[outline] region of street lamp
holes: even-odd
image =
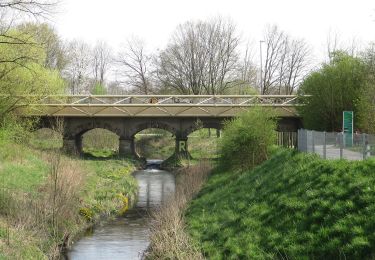
[[[262,69],[262,43],[266,41],[262,40],[260,40],[260,94],[262,94],[262,83],[263,85],[262,76],[262,72],[263,74]]]

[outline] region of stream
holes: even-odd
[[[149,246],[149,210],[163,203],[169,196],[175,192],[175,176],[170,172],[155,169],[159,161],[153,160],[148,160],[149,167],[145,170],[136,171],[132,174],[137,179],[139,187],[136,205],[123,216],[115,219],[104,222],[96,226],[73,245],[66,255],[66,259],[72,260],[105,259],[141,259],[143,251]]]

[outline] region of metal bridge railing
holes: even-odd
[[[32,100],[31,104],[26,102],[29,115],[68,116],[232,116],[241,111],[249,107],[256,106],[273,107],[281,110],[287,115],[292,116],[296,116],[295,107],[301,105],[300,96],[294,95],[130,95],[126,96],[122,95],[50,95],[42,97],[27,96],[23,96],[23,100],[27,100],[28,97]],[[25,110],[20,110],[19,113],[26,113]]]

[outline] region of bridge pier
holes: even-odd
[[[188,159],[186,158],[191,158],[191,156],[188,150],[188,137],[186,136],[178,136],[177,134],[176,138],[175,153],[176,158],[177,157],[182,158]]]
[[[76,139],[70,138],[64,138],[63,141],[63,150],[66,154],[73,155],[77,155],[81,153],[82,143],[82,142],[81,138],[74,138]],[[79,139],[81,140],[76,140]]]
[[[121,137],[119,140],[119,155],[122,156],[134,156],[135,154],[134,141],[134,137],[132,138],[125,138]]]

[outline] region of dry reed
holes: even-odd
[[[211,166],[206,160],[196,165],[185,168],[178,173],[176,187],[176,193],[163,205],[152,213],[152,217],[150,241],[150,246],[145,255],[145,259],[204,259],[204,258],[200,251],[198,246],[194,244],[186,230],[184,214],[189,202],[200,190],[208,175],[211,170]]]
[[[47,255],[49,259],[58,259],[60,255],[60,249],[70,238],[71,233],[82,221],[78,214],[80,205],[79,194],[85,177],[83,171],[79,170],[79,167],[75,161],[61,158],[60,152],[56,151],[43,156],[47,161],[50,167],[50,173],[42,186],[40,186],[37,193],[25,192],[9,189],[5,193],[6,197],[2,196],[6,200],[6,208],[2,209],[3,213],[7,216],[9,223],[17,233],[28,233],[38,238],[39,243],[38,247]],[[9,243],[13,243],[11,235]]]

